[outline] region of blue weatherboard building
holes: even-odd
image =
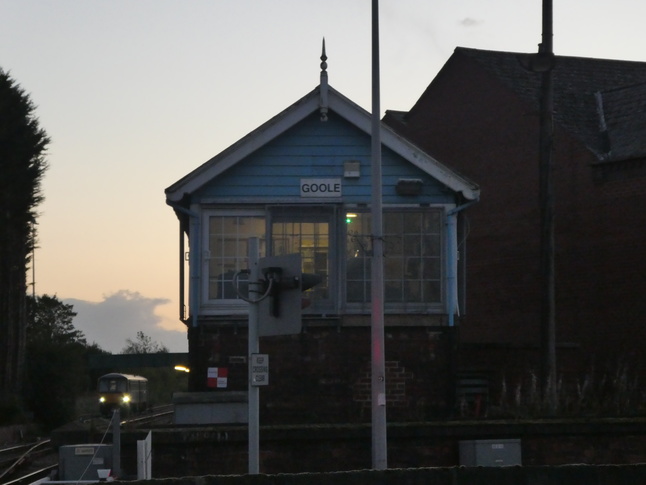
[[[180,315],[188,330],[192,391],[219,392],[247,389],[246,331],[249,305],[237,292],[233,282],[245,284],[238,273],[248,268],[248,238],[258,238],[261,257],[300,253],[303,273],[319,274],[322,282],[303,294],[308,303],[302,310],[302,333],[261,339],[261,352],[271,355],[270,384],[263,392],[261,413],[272,422],[341,421],[369,418],[370,388],[366,390],[364,378],[370,370],[371,273],[371,115],[327,84],[326,64],[322,63],[321,84],[289,107],[166,189],[166,201],[179,218]],[[386,332],[387,397],[390,419],[413,419],[429,413],[439,413],[451,406],[453,390],[451,349],[464,298],[461,274],[466,252],[463,224],[465,209],[478,200],[480,188],[382,124],[381,128],[384,247],[384,320]]]

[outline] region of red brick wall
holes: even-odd
[[[301,335],[260,338],[260,352],[269,355],[269,386],[261,388],[261,418],[267,423],[357,422],[370,420],[370,328],[366,326],[353,327],[310,325]],[[438,327],[387,327],[385,333],[387,402],[389,419],[399,421],[434,419],[446,415],[451,405],[452,388],[449,329]],[[190,353],[198,358],[192,364],[192,391],[247,390],[247,365],[244,359],[247,352],[246,328],[211,324],[203,326],[189,338]],[[227,367],[229,372],[228,389],[210,389],[206,387],[206,371],[207,367]]]
[[[408,371],[397,361],[385,361],[387,403],[390,408],[405,410],[408,408],[413,397],[407,390],[407,386],[410,387],[414,381],[415,377],[413,373]],[[365,365],[357,380],[353,386],[353,401],[360,403],[362,411],[369,413],[372,405],[371,390],[371,370],[369,365]]]
[[[538,114],[530,103],[525,103],[473,61],[454,55],[412,110],[406,126],[395,126],[432,155],[481,185],[481,201],[467,211],[469,231],[467,243],[467,313],[461,321],[462,350],[460,358],[462,367],[488,370],[499,377],[506,373],[526,373],[539,367],[539,285]],[[557,125],[555,132],[555,225],[556,263],[557,357],[560,373],[581,375],[593,368],[616,367],[618,361],[627,361],[634,374],[640,370],[642,341],[646,322],[646,183],[643,164],[638,162],[609,171],[593,168],[595,156]]]

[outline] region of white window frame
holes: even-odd
[[[368,314],[372,311],[370,302],[348,302],[346,281],[347,227],[345,222],[346,212],[369,212],[369,208],[350,204],[342,206],[331,206],[329,217],[330,227],[328,297],[322,304],[304,311],[306,313],[327,315],[346,314]],[[246,209],[209,208],[203,210],[201,218],[201,241],[203,250],[200,258],[201,272],[200,291],[201,301],[199,313],[203,315],[246,315],[248,311],[248,303],[240,299],[209,299],[209,264],[211,257],[209,249],[209,225],[211,216],[237,216],[262,217],[265,222],[265,238],[264,247],[271,252],[271,237],[272,211],[281,205],[274,204]],[[440,225],[439,229],[441,274],[440,278],[441,290],[441,301],[429,303],[421,302],[384,302],[384,312],[392,314],[439,314],[444,312],[447,298],[446,277],[447,272],[446,235],[446,211],[455,206],[451,204],[434,204],[429,206],[409,205],[384,205],[384,211],[409,211],[440,210]],[[298,209],[295,205],[285,205],[287,210]]]
[[[262,217],[265,222],[265,238],[267,233],[267,211],[259,208],[241,209],[208,209],[203,212],[202,219],[202,233],[201,237],[203,250],[201,256],[201,302],[201,314],[220,315],[242,315],[248,313],[248,303],[240,299],[209,299],[209,290],[211,277],[210,272],[210,265],[211,255],[209,242],[210,234],[210,219],[215,216],[236,217]],[[260,254],[261,258],[265,254]],[[243,257],[247,258],[248,254]]]
[[[438,211],[440,217],[438,238],[440,246],[439,250],[440,268],[440,302],[393,302],[384,300],[384,312],[392,314],[439,314],[445,312],[446,298],[446,273],[447,269],[446,252],[446,231],[445,222],[447,209],[454,206],[445,204],[433,204],[428,206],[396,204],[398,205],[383,205],[383,212],[397,211],[404,212],[421,212],[430,210]],[[364,314],[372,311],[370,301],[356,302],[347,301],[347,283],[346,279],[347,263],[346,255],[348,250],[346,245],[348,240],[347,224],[345,224],[342,236],[343,253],[341,273],[343,282],[341,293],[343,301],[344,313],[353,314]],[[357,212],[370,213],[370,207],[359,207],[355,205],[345,205],[343,215],[344,221],[346,213]]]

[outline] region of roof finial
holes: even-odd
[[[322,53],[320,58],[322,62],[321,63],[320,68],[321,66],[321,70],[325,72],[327,68],[327,64],[326,61],[327,59],[325,47],[325,38],[323,38],[322,43]]]
[[[327,121],[328,103],[328,85],[327,64],[326,62],[327,58],[325,48],[325,38],[323,38],[322,45],[322,53],[320,58],[322,62],[320,65],[321,69],[320,80],[320,101],[319,103],[320,107],[321,121]]]

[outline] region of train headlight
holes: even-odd
[[[99,398],[99,402],[102,403],[106,402],[106,400],[104,396],[102,396]]]
[[[129,403],[131,399],[132,398],[128,395],[124,395],[122,398],[122,401],[125,403]]]

